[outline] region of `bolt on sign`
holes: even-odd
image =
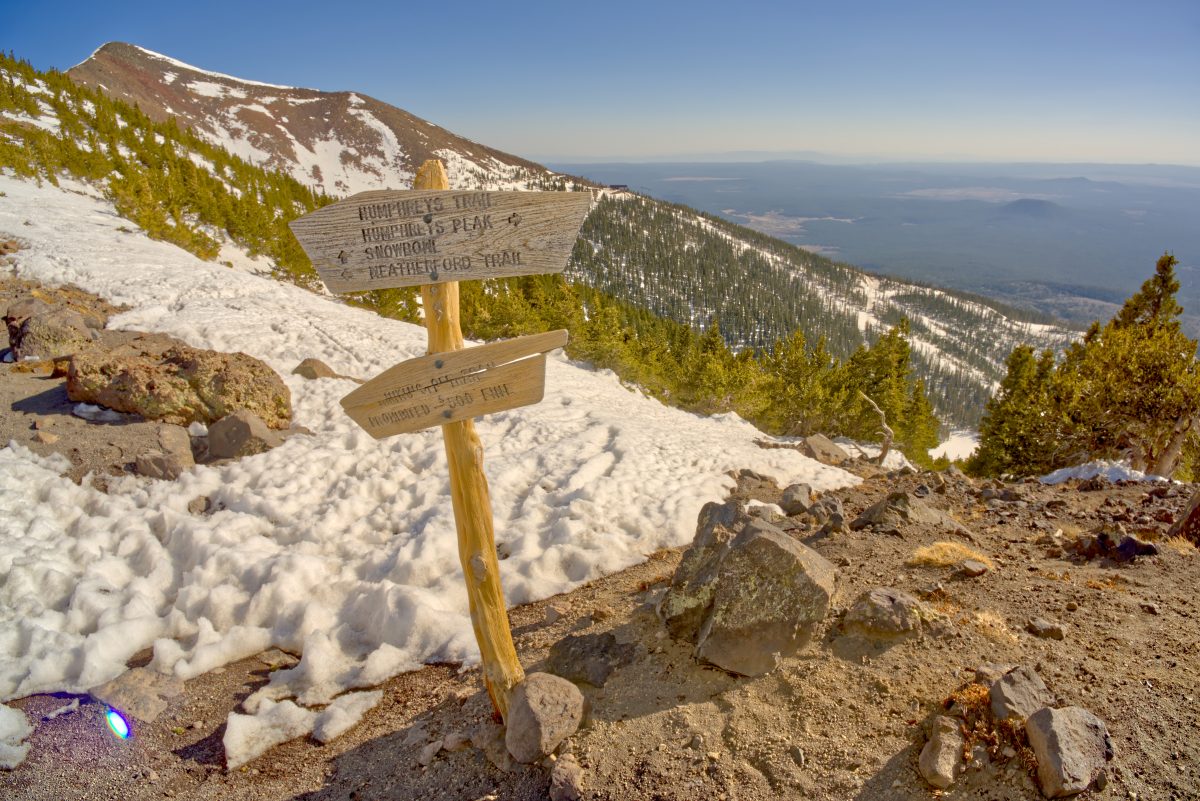
[[[563,271],[592,200],[588,193],[451,191],[441,162],[433,159],[420,166],[411,191],[367,191],[313,212],[289,224],[329,290],[337,293],[420,285],[430,353],[393,366],[344,397],[341,403],[347,414],[376,439],[441,426],[447,458],[460,555],[485,682],[497,712],[506,719],[510,692],[525,678],[513,644],[499,577],[489,492],[483,469],[483,450],[472,421],[474,417],[540,402],[544,394],[546,353],[567,343],[567,331],[555,331],[465,348],[459,320],[458,281]]]

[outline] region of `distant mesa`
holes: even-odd
[[[1054,219],[1064,216],[1066,212],[1065,207],[1051,201],[1029,198],[1023,198],[1007,203],[1000,207],[999,211],[1002,216],[1012,218],[1043,219]]]

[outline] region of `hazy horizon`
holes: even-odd
[[[874,0],[848,7],[827,3],[747,1],[736,8],[709,0],[642,2],[615,0],[601,7],[547,2],[496,4],[467,0],[443,11],[388,5],[372,7],[368,25],[352,12],[313,1],[165,5],[135,0],[97,4],[68,1],[64,4],[10,4],[1,46],[41,68],[69,69],[106,41],[126,41],[206,69],[257,81],[371,95],[478,142],[521,156],[552,161],[698,159],[697,154],[747,151],[828,153],[837,158],[863,161],[1171,163],[1200,166],[1200,4],[1179,0],[1152,0],[1134,5],[1082,0],[972,4],[938,0],[901,5]]]

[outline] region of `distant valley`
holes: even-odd
[[[1200,185],[1200,168],[1147,165],[1033,164],[944,164],[834,165],[803,161],[773,161],[757,163],[674,163],[552,164],[551,168],[701,209],[828,257],[894,277],[977,292],[1079,324],[1106,317],[1151,273],[1155,260],[1166,249],[1177,255],[1188,328],[1200,333]]]

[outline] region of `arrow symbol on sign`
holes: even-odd
[[[515,227],[521,222],[521,216],[516,212],[515,212],[507,218],[508,222]]]
[[[346,251],[342,250],[337,257],[340,263],[344,264],[348,263],[348,255]]]

